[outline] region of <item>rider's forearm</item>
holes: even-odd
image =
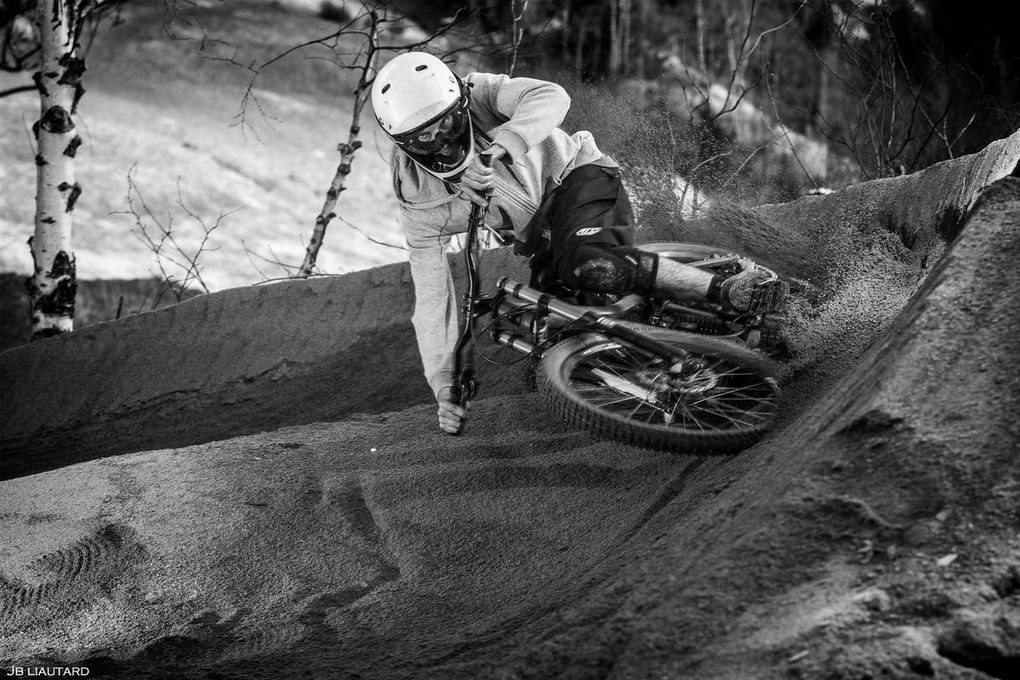
[[[510,78],[504,75],[478,73],[469,77],[473,85],[472,97],[509,120],[495,130],[492,141],[503,146],[514,161],[522,159],[529,149],[545,140],[563,120],[570,107],[570,98],[566,91],[558,84],[530,78]]]
[[[453,382],[453,377],[452,370],[441,370],[429,379],[429,384],[436,398],[439,399],[443,390],[452,390]]]
[[[415,309],[412,319],[424,373],[434,394],[438,394],[440,388],[452,384],[452,356],[459,332],[456,300],[446,254],[442,248],[418,249],[412,248],[410,252],[411,271],[415,287]]]

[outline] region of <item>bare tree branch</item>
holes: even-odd
[[[203,292],[208,293],[209,289],[202,275],[203,268],[202,257],[205,253],[219,249],[209,246],[211,236],[223,223],[225,219],[243,208],[243,205],[229,210],[221,209],[214,222],[210,224],[185,203],[181,189],[181,177],[177,181],[177,203],[187,217],[199,225],[201,232],[198,244],[189,248],[178,239],[179,231],[174,225],[175,220],[172,214],[163,222],[159,219],[150,207],[134,178],[135,166],[127,174],[128,190],[128,210],[115,213],[130,215],[136,224],[131,233],[150,250],[154,253],[164,287],[156,297],[154,306],[159,303],[164,293],[168,291],[174,295],[177,301],[181,301],[192,284],[196,284]]]
[[[0,90],[0,98],[3,98],[17,94],[27,92],[33,92],[37,91],[37,87],[34,85],[23,85],[4,90]]]

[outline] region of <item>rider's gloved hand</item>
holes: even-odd
[[[491,190],[493,183],[493,167],[487,167],[480,161],[480,154],[476,153],[462,175],[460,184],[462,191],[462,197],[466,198],[479,205],[485,205],[487,192]],[[506,149],[496,143],[481,152],[490,156],[493,163],[499,159],[507,153]]]
[[[437,397],[438,405],[438,416],[440,428],[446,432],[452,434],[459,434],[462,430],[466,421],[469,403],[462,406],[457,404],[452,401],[450,387],[444,387],[439,390]]]

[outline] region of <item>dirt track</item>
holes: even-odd
[[[0,521],[10,538],[0,550],[0,660],[24,665],[85,663],[97,677],[549,678],[1020,678],[1020,495],[1018,338],[1016,258],[1020,255],[1020,180],[1008,179],[981,193],[1017,165],[1019,135],[983,153],[913,175],[756,212],[723,211],[676,234],[643,236],[718,242],[769,258],[815,287],[799,301],[782,423],[772,435],[739,456],[710,459],[652,453],[596,440],[552,420],[515,370],[489,370],[467,434],[454,439],[437,433],[407,324],[411,295],[405,268],[393,266],[333,279],[233,290],[0,354],[5,476],[45,471],[0,483]],[[519,266],[497,253],[486,260],[488,272]],[[71,385],[55,394],[39,386]]]

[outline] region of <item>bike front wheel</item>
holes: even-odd
[[[689,357],[678,365],[620,340],[593,333],[582,334],[556,345],[544,355],[536,375],[539,392],[550,402],[556,412],[569,423],[598,435],[633,445],[683,454],[704,455],[734,453],[755,443],[770,429],[776,418],[778,397],[777,364],[746,348],[726,340],[661,329],[647,329],[647,335],[680,351]]]

